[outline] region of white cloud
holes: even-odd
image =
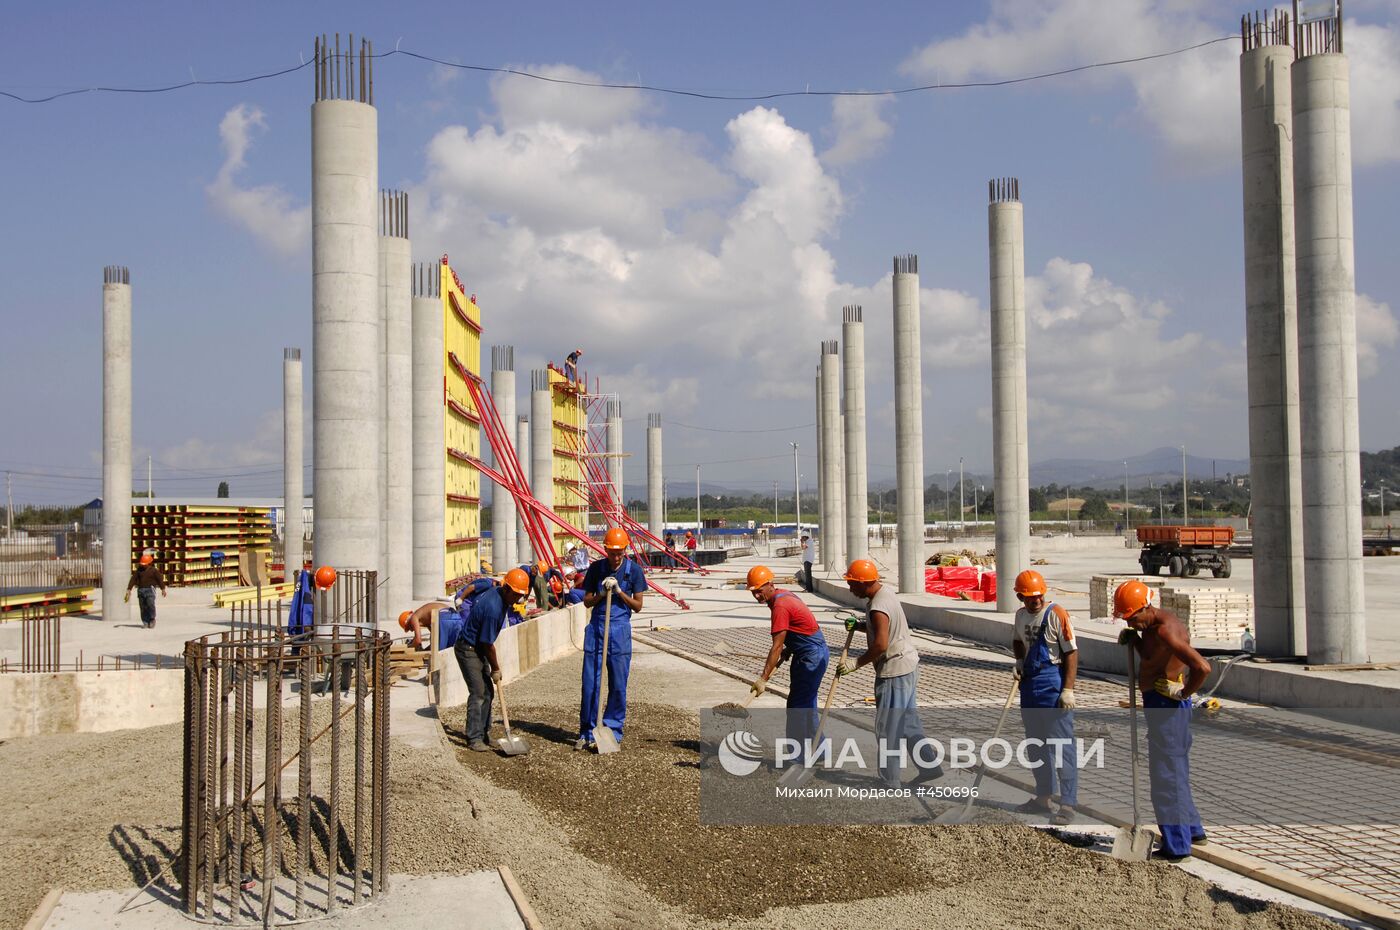
[[[643,114],[648,102],[639,90],[593,88],[557,82],[572,81],[587,83],[602,83],[602,77],[567,64],[513,66],[516,70],[539,75],[550,80],[514,75],[495,75],[491,88],[502,125],[507,128],[547,123],[580,129],[599,130],[631,120]]]
[[[834,167],[843,167],[872,157],[882,152],[894,128],[884,117],[883,112],[891,101],[890,97],[861,96],[857,97],[835,97],[832,101],[832,123],[830,132],[834,139],[833,144],[820,156],[824,164]]]
[[[1378,346],[1393,348],[1400,339],[1400,323],[1387,303],[1376,300],[1359,292],[1356,296],[1356,334],[1358,354],[1358,375],[1362,378],[1372,377],[1380,371]]]
[[[214,181],[206,186],[206,194],[217,209],[268,247],[285,256],[295,255],[305,250],[310,243],[310,207],[294,207],[291,195],[275,185],[239,186],[238,176],[246,166],[246,157],[251,148],[255,131],[267,131],[264,112],[255,106],[239,104],[228,111],[220,122],[219,130],[225,159]]]

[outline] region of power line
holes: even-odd
[[[648,84],[581,80],[550,76],[518,69],[453,62],[404,49],[394,49],[371,57],[382,58],[398,55],[447,67],[482,73],[518,76],[547,83],[601,89],[631,90],[706,100],[756,102],[792,97],[872,97],[895,96],[934,91],[1002,87],[1054,78],[1091,70],[1156,60],[1186,53],[1219,43],[1239,39],[1239,34],[1230,34],[1172,50],[1128,58],[1097,62],[1046,72],[998,80],[926,84],[886,90],[814,90],[810,89],[749,94],[710,93]],[[172,92],[192,87],[241,85],[274,78],[301,71],[315,62],[305,61],[295,66],[240,78],[209,80],[194,79],[170,85],[144,88],[103,85],[65,90],[43,97],[31,98],[0,89],[0,96],[25,104],[45,104],[64,98],[91,93],[137,94],[146,95]]]

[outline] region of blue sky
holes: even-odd
[[[812,376],[821,339],[838,336],[841,304],[858,301],[867,310],[871,480],[893,475],[889,268],[892,254],[917,252],[922,268],[927,472],[990,466],[985,181],[1016,174],[1026,206],[1033,461],[1062,456],[1115,458],[1182,441],[1204,456],[1246,456],[1236,42],[1167,59],[1008,88],[931,91],[884,101],[787,98],[761,104],[570,88],[441,68],[399,55],[376,62],[381,184],[411,191],[414,257],[426,261],[446,253],[485,309],[488,342],[515,343],[520,370],[583,345],[588,369],[623,397],[632,482],[640,478],[644,414],[659,410],[667,422],[667,475],[691,481],[697,461],[715,481],[791,482],[790,440],[812,451],[812,430],[719,434],[678,425],[780,430],[813,422]],[[208,494],[226,473],[238,494],[274,494],[279,487],[281,347],[310,347],[309,142],[310,73],[154,95],[87,94],[37,106],[2,100],[8,220],[0,230],[1,466],[15,475],[16,502],[88,498],[100,487],[100,267],[130,265],[135,296],[135,459],[154,456],[159,491]],[[156,2],[114,17],[110,3],[53,3],[14,11],[0,43],[0,89],[28,96],[95,84],[142,86],[271,72],[310,56],[312,35],[338,30],[452,61],[721,93],[873,88],[1003,78],[1178,48],[1236,31],[1240,10],[1200,1],[999,0],[995,3],[833,4],[539,4],[527,14],[493,5],[316,3],[207,8]],[[1394,259],[1400,195],[1400,2],[1352,0],[1346,36],[1352,61],[1363,448],[1397,445],[1400,272]]]

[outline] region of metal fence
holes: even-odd
[[[183,841],[185,853],[179,864],[184,907],[189,916],[212,923],[273,925],[323,918],[370,901],[388,889],[389,635],[355,626],[324,625],[313,635],[295,638],[248,631],[212,634],[187,644]],[[295,762],[295,780],[282,773]]]
[[[61,667],[61,617],[58,613],[27,609],[21,617],[21,657],[20,672],[58,672]]]
[[[0,539],[0,589],[29,588],[51,588],[69,586],[96,586],[101,584],[101,545],[94,533],[63,531],[41,536],[17,534],[9,539]]]

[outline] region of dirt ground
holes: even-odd
[[[1128,864],[1072,848],[1042,833],[1018,826],[935,828],[702,827],[697,820],[696,718],[668,705],[666,676],[634,670],[633,705],[624,753],[602,759],[572,752],[579,660],[554,662],[510,686],[511,706],[533,745],[527,758],[413,749],[396,739],[391,745],[392,871],[413,874],[458,873],[505,864],[515,872],[547,928],[693,928],[697,930],[877,926],[888,928],[1151,926],[1158,930],[1336,929],[1334,924],[1293,909],[1237,899],[1163,863]],[[180,725],[114,733],[35,737],[0,744],[0,927],[20,927],[50,886],[82,890],[135,887],[169,859],[180,842]],[[446,713],[448,736],[460,736],[461,708]]]

